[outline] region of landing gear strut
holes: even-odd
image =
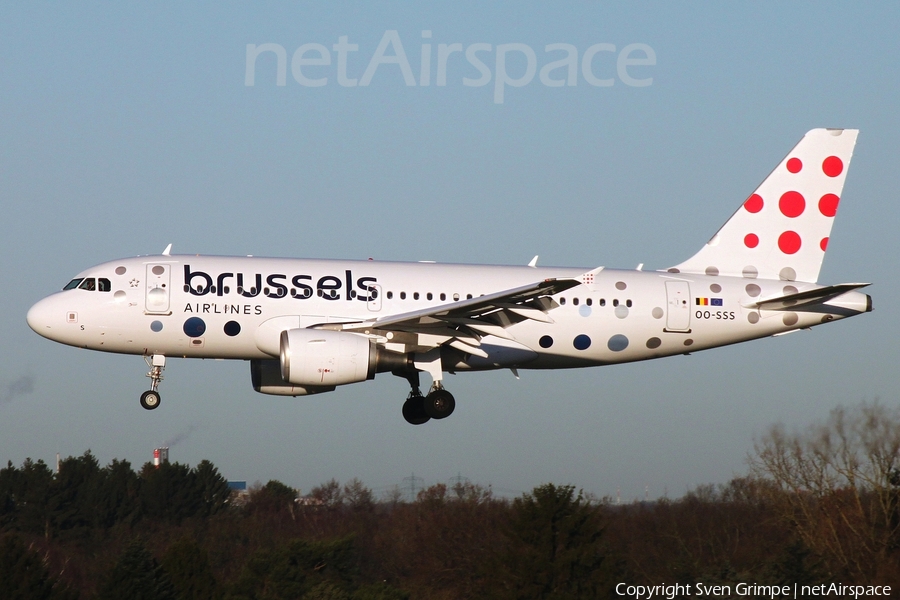
[[[143,356],[151,370],[147,375],[151,380],[151,389],[143,393],[140,398],[140,403],[143,408],[148,410],[152,410],[158,407],[161,401],[161,397],[157,390],[159,385],[163,378],[162,373],[165,367],[165,355],[155,354],[151,356]]]

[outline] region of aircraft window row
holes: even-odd
[[[96,291],[107,292],[111,291],[111,283],[109,279],[105,278],[77,278],[70,281],[62,290],[80,289],[90,291]]]
[[[435,296],[431,291],[425,294],[426,300],[432,301]],[[440,301],[446,301],[449,296],[445,293],[440,293],[438,297]],[[386,298],[390,300],[394,298],[394,291],[386,291]],[[399,298],[403,300],[407,299],[407,294],[404,290],[399,293]],[[459,301],[461,297],[459,293],[454,293],[452,296],[453,301]],[[413,292],[413,300],[419,300],[421,296],[419,292]],[[474,296],[468,293],[465,298],[470,299]]]
[[[584,304],[588,306],[593,306],[593,299],[589,298],[584,299]],[[579,305],[581,301],[577,296],[572,299],[572,305],[577,306]],[[597,304],[601,307],[606,306],[606,299],[602,298],[597,301]],[[566,305],[567,301],[566,297],[559,297],[559,305]],[[617,299],[613,299],[612,304],[614,307],[618,307],[621,301]],[[631,299],[625,300],[625,305],[630,308],[633,304]]]

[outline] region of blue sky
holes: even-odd
[[[0,322],[0,462],[93,452],[104,462],[120,457],[142,464],[156,445],[176,439],[171,459],[193,464],[208,457],[231,479],[280,480],[306,491],[325,480],[358,478],[380,491],[414,473],[433,485],[459,474],[512,495],[544,482],[571,483],[601,496],[680,495],[699,483],[723,482],[742,472],[754,438],[776,421],[801,428],[840,403],[897,402],[898,204],[898,5],[888,3],[694,4],[687,8],[659,3],[395,3],[381,7],[345,2],[226,4],[6,3],[0,7],[0,263],[6,284]],[[175,252],[523,264],[539,253],[542,265],[664,268],[682,261],[702,245],[808,129],[845,126],[861,130],[820,282],[871,281],[876,312],[807,332],[653,362],[575,371],[470,374],[446,380],[459,402],[453,419],[412,428],[399,415],[407,384],[389,376],[319,397],[287,399],[255,394],[244,362],[177,360],[167,366],[162,408],[149,414],[136,401],[147,385],[142,358],[95,353],[54,344],[32,333],[24,322],[28,307],[86,267],[118,257],[158,253],[173,242]],[[382,64],[366,87],[339,85],[336,51],[329,66],[303,66],[301,72],[329,79],[321,88],[300,85],[288,65],[285,86],[277,86],[274,53],[257,59],[255,85],[245,85],[247,45],[278,44],[289,59],[305,43],[332,49],[343,35],[360,50],[348,54],[347,77],[361,79],[383,36],[396,30],[418,83],[422,44],[438,44],[491,45],[480,56],[493,73],[488,86],[465,86],[480,74],[459,52],[448,59],[447,83],[409,86],[397,64]],[[538,69],[564,55],[545,52],[547,44],[571,44],[581,55],[594,44],[612,44],[616,52],[597,52],[593,72],[614,85],[592,87],[579,67],[575,86],[549,87],[537,75],[524,87],[505,86],[502,103],[495,103],[496,47],[509,43],[533,49]],[[644,87],[627,86],[616,70],[616,56],[631,43],[652,48],[656,64],[628,67],[633,77],[653,80]],[[506,68],[512,79],[525,73],[525,54],[510,50]]]

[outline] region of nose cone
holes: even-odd
[[[63,316],[55,306],[56,303],[54,297],[48,297],[38,302],[31,307],[27,313],[26,320],[29,326],[38,334],[49,339],[53,339],[53,328],[61,323]]]

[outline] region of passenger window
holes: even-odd
[[[445,293],[441,293],[440,295],[440,299],[441,301],[445,301],[446,299],[446,295]]]
[[[631,306],[632,308],[632,301],[633,300],[630,299],[626,300],[626,306],[630,308]]]
[[[559,304],[561,305],[565,305],[566,303],[566,299],[565,297],[561,297],[559,300]]]
[[[405,300],[406,298],[406,292],[404,291],[400,293],[400,298],[401,300]]]
[[[96,288],[96,282],[94,278],[85,278],[82,282],[77,288],[90,291],[94,291]]]
[[[111,283],[109,279],[103,278],[98,278],[98,290],[101,292],[107,292],[111,291]]]
[[[430,292],[429,291],[426,295],[427,300],[431,301],[433,298],[433,294]]]
[[[572,302],[573,304],[577,306],[579,303],[579,298],[575,297]]]
[[[387,299],[392,299],[393,297],[393,293],[392,291],[388,291],[387,294]]]
[[[591,306],[592,304],[593,303],[591,298],[587,298],[586,301],[585,300],[587,306]]]
[[[80,278],[77,278],[72,280],[62,289],[65,290],[69,290],[77,288],[79,284],[84,280]]]
[[[599,306],[604,307],[606,304],[606,300],[602,298],[599,301]]]
[[[420,295],[419,292],[414,292],[413,296],[414,300],[419,300]]]

